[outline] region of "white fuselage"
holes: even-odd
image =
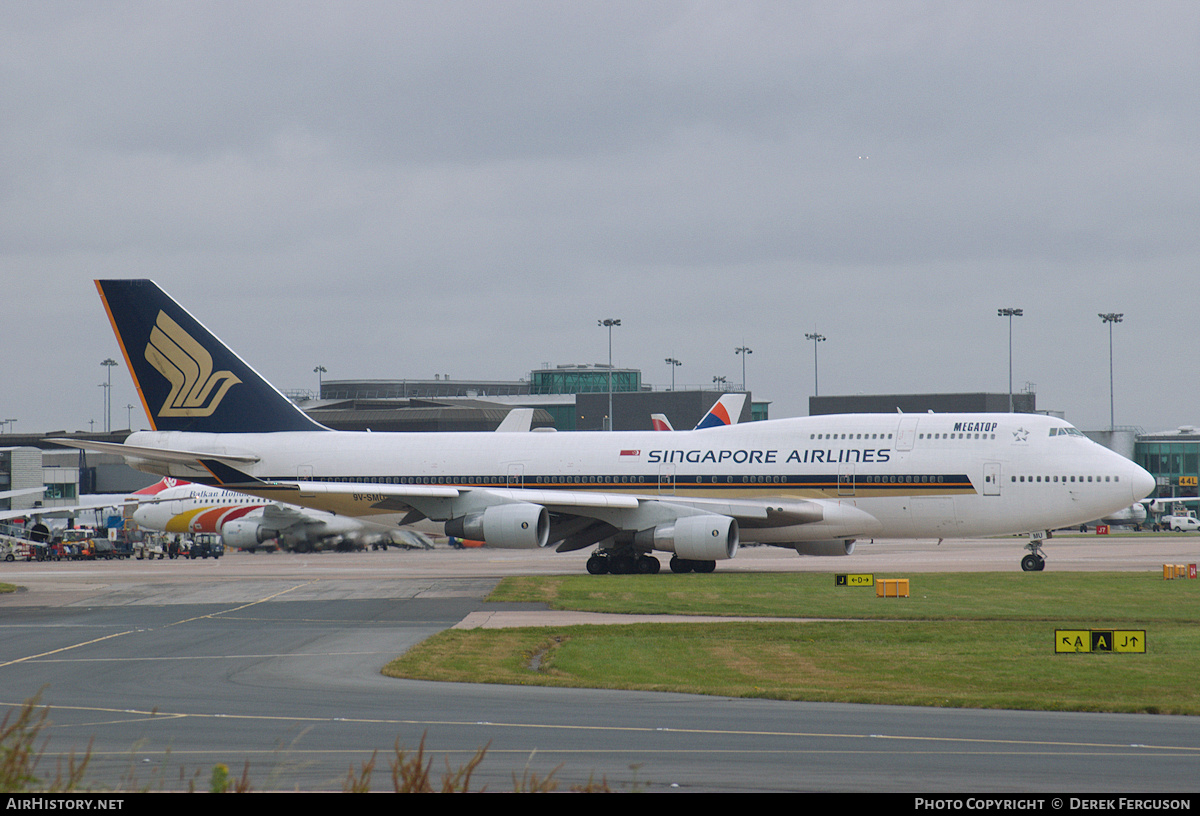
[[[133,513],[133,519],[142,529],[162,532],[187,534],[214,533],[225,536],[231,523],[267,527],[287,540],[316,541],[327,537],[353,535],[369,532],[379,533],[381,529],[372,524],[319,510],[295,508],[296,514],[282,519],[266,520],[265,515],[271,503],[245,494],[199,484],[189,484],[166,489],[158,493],[153,502],[142,503]]]
[[[385,523],[399,522],[406,513],[388,507],[387,497],[401,490],[440,486],[501,492],[516,489],[541,498],[554,491],[587,492],[668,502],[674,497],[712,500],[717,513],[721,501],[788,499],[818,500],[827,509],[828,523],[742,529],[742,540],[774,543],[848,537],[946,537],[1028,532],[1082,523],[1124,508],[1153,490],[1153,478],[1133,462],[1089,440],[1062,419],[1030,414],[855,414],[786,419],[685,432],[460,433],[289,432],[254,434],[135,433],[128,445],[257,457],[238,469],[264,482],[301,482],[297,504]],[[145,462],[144,470],[195,480],[212,476],[194,466]],[[336,494],[319,488],[330,484],[341,486]]]
[[[170,533],[220,533],[225,523],[238,519],[261,517],[265,503],[245,494],[195,484],[167,488],[155,495],[153,503],[142,503],[133,513],[133,519],[142,529]]]

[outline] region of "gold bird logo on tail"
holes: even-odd
[[[181,327],[164,312],[160,310],[144,356],[171,384],[171,389],[158,415],[164,417],[197,416],[211,416],[230,388],[242,381],[228,370],[213,372],[212,356]]]

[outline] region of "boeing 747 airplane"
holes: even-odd
[[[438,521],[447,533],[504,548],[556,547],[560,552],[598,546],[587,565],[590,572],[656,572],[660,566],[652,551],[670,552],[673,571],[712,571],[717,561],[735,557],[741,542],[757,542],[815,554],[850,553],[856,538],[936,538],[1029,533],[1024,570],[1045,568],[1041,543],[1048,531],[1103,517],[1147,496],[1155,486],[1151,474],[1055,417],[1026,414],[856,414],[783,419],[674,432],[472,433],[384,433],[331,431],[310,419],[150,280],[105,280],[96,283],[154,430],[131,434],[124,445],[80,444],[123,453],[132,465],[148,472],[216,485],[259,497],[387,524]]]

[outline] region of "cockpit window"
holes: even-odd
[[[1048,430],[1051,437],[1068,435],[1073,436],[1083,437],[1084,433],[1073,427],[1070,426],[1066,427],[1052,427]]]

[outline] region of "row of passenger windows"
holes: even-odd
[[[523,476],[515,475],[511,478],[474,476],[464,477],[440,476],[408,477],[331,477],[325,481],[338,482],[381,484],[388,483],[422,485],[473,485],[502,486],[526,483],[539,484],[653,484],[692,480],[697,484],[710,483],[802,483],[801,477],[782,475],[767,475],[679,476],[661,474],[657,476],[616,476],[612,475],[578,476],[535,476],[526,480]],[[909,484],[946,482],[947,477],[940,475],[901,474],[885,475],[858,474],[850,478],[859,483],[900,483]],[[249,496],[246,501],[259,501]],[[840,480],[847,481],[847,476],[840,476]]]
[[[810,440],[889,440],[893,438],[893,433],[840,433],[810,434]],[[918,439],[924,440],[961,439],[987,439],[994,440],[997,436],[993,433],[963,433],[918,433]]]
[[[510,477],[498,476],[411,476],[389,477],[368,476],[354,477],[330,477],[323,481],[374,484],[437,485],[469,485],[502,486],[524,482],[543,484],[654,484],[659,480],[654,476],[623,475],[577,476],[541,476],[525,478],[523,474],[514,474]],[[719,477],[731,481],[734,477]]]
[[[941,475],[867,475],[859,474],[854,477],[854,480],[859,483],[944,483],[945,477]]]
[[[1119,482],[1119,476],[1068,476],[1022,476],[1011,476],[1011,482],[1065,483],[1102,482]]]
[[[220,494],[212,492],[191,491],[189,495],[190,499],[200,502],[219,502],[222,504],[243,504],[258,503],[264,501],[260,498],[246,495],[240,496],[228,492]]]

